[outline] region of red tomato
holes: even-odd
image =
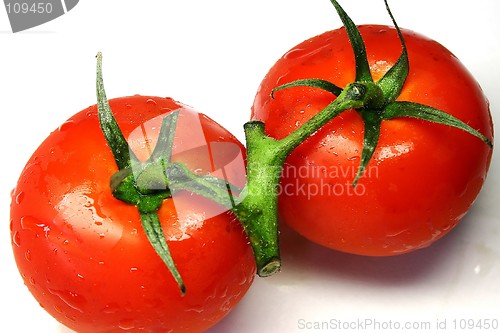
[[[240,225],[233,215],[206,199],[187,193],[179,193],[172,199],[166,199],[158,213],[174,260],[187,288],[184,298],[168,269],[155,252],[144,234],[137,208],[115,199],[110,190],[110,177],[118,170],[99,126],[96,107],[92,106],[76,114],[50,135],[35,152],[23,171],[13,195],[11,210],[11,228],[13,249],[19,270],[28,288],[43,308],[63,324],[79,332],[120,332],[124,331],[167,332],[200,332],[220,321],[241,299],[253,281],[255,266],[252,250]],[[194,112],[168,98],[134,96],[111,100],[110,105],[121,128],[131,147],[139,158],[147,158],[155,144],[163,114],[183,107],[177,127],[174,150],[198,169],[213,161],[200,153],[206,142],[231,143],[241,156],[244,152],[242,145],[227,131],[210,119]],[[241,176],[241,168],[227,167],[226,172]],[[222,159],[227,151],[222,151]]]
[[[375,256],[400,254],[428,246],[451,230],[468,211],[483,185],[491,159],[492,149],[476,137],[458,129],[414,119],[402,118],[382,122],[379,142],[372,159],[356,188],[351,185],[358,170],[363,143],[363,123],[360,115],[355,110],[348,110],[322,128],[298,147],[286,161],[279,200],[281,219],[308,239],[330,248],[352,253]],[[335,96],[321,90],[307,87],[294,87],[277,92],[272,100],[270,96],[271,90],[279,85],[299,79],[316,78],[327,80],[341,87],[354,81],[355,73],[353,52],[344,27],[307,40],[292,49],[276,62],[262,82],[253,106],[252,119],[265,121],[267,134],[278,139],[283,138],[334,100]],[[453,54],[436,42],[408,30],[403,30],[408,49],[410,70],[406,83],[398,100],[415,102],[431,106],[453,115],[481,132],[489,138],[493,138],[493,127],[488,103],[476,81]],[[375,82],[392,67],[401,53],[401,45],[394,27],[367,25],[359,28],[366,45],[368,60]]]

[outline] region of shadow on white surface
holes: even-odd
[[[257,278],[249,293],[238,306],[219,324],[208,332],[213,333],[250,332],[262,333],[312,331],[300,329],[298,323],[301,319],[322,320],[360,318],[383,319],[386,315],[393,319],[422,317],[434,322],[441,317],[491,315],[492,304],[499,300],[500,291],[494,282],[500,266],[499,246],[489,246],[492,240],[499,239],[498,230],[493,221],[482,217],[480,209],[472,209],[462,222],[446,236],[427,248],[403,255],[390,257],[369,257],[353,255],[330,250],[317,245],[303,238],[287,227],[282,227],[281,239],[283,264],[282,272],[273,277],[262,279]],[[260,325],[254,325],[259,321],[267,322]]]

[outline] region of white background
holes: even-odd
[[[82,0],[75,8],[60,18],[25,32],[11,34],[5,9],[0,8],[0,79],[1,145],[2,149],[0,193],[0,331],[15,333],[57,333],[68,332],[41,309],[28,292],[17,271],[11,251],[9,228],[10,194],[25,163],[41,141],[71,115],[95,102],[95,54],[101,50],[104,55],[104,76],[109,98],[135,94],[170,96],[191,106],[215,119],[243,140],[242,124],[249,119],[251,105],[259,83],[272,64],[285,52],[303,40],[342,25],[328,0],[179,1]],[[431,247],[409,255],[389,258],[363,258],[339,253],[320,248],[285,230],[283,245],[284,270],[274,277],[257,280],[239,306],[221,323],[209,332],[321,332],[301,328],[305,322],[340,320],[344,321],[372,319],[386,326],[391,322],[430,323],[434,332],[438,321],[447,320],[447,331],[452,332],[452,319],[500,319],[500,173],[500,160],[494,155],[487,183],[472,210],[452,233]],[[500,0],[418,0],[393,1],[391,5],[400,25],[438,40],[458,56],[479,81],[490,100],[493,119],[500,119]],[[381,0],[343,0],[342,4],[356,23],[391,24]]]

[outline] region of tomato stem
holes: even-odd
[[[359,107],[371,101],[380,100],[381,92],[375,85],[354,83],[347,86],[332,103],[288,136],[280,140],[275,140],[265,134],[265,124],[258,121],[249,122],[244,125],[247,147],[247,183],[242,196],[242,200],[233,210],[244,227],[254,251],[257,265],[257,271],[260,276],[267,276],[273,274],[279,270],[280,266],[278,227],[278,202],[279,184],[284,163],[289,154],[301,143],[338,114],[348,109]]]
[[[278,205],[277,201],[278,189],[282,166],[286,157],[280,150],[280,142],[265,135],[264,130],[264,124],[260,122],[250,122],[244,125],[247,145],[247,183],[243,192],[243,199],[233,210],[242,224],[253,249],[257,268],[258,276],[269,276],[280,270],[280,258],[278,238]]]
[[[296,147],[324,125],[341,113],[349,109],[353,109],[360,108],[370,103],[376,105],[380,105],[382,93],[379,87],[372,83],[361,83],[355,82],[346,86],[339,96],[321,111],[315,115],[308,121],[298,128],[288,136],[280,140],[281,144],[287,155],[291,153]]]

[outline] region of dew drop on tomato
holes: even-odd
[[[28,216],[23,216],[22,218],[21,216],[20,224],[22,229],[31,231],[37,234],[40,232],[44,232],[49,230],[46,229],[47,227],[44,223],[32,217]]]
[[[53,306],[53,307],[55,311],[59,313],[63,313],[62,309],[58,306],[56,305]]]
[[[107,304],[102,311],[104,313],[109,314],[113,314],[117,312],[118,312],[119,308],[120,307],[116,304]]]
[[[29,262],[31,262],[31,254],[30,250],[27,250],[25,253],[25,259]]]
[[[15,198],[15,203],[17,204],[21,204],[25,196],[24,191],[23,193],[22,191],[18,193]]]
[[[14,245],[15,244],[17,247],[21,247],[21,242],[20,235],[18,231],[14,232],[14,233],[12,237],[12,241]]]
[[[74,121],[72,120],[68,120],[63,123],[63,124],[58,127],[58,131],[61,132],[65,131],[74,125]]]
[[[304,55],[306,50],[302,48],[294,48],[286,53],[283,57],[285,59],[292,59],[300,57]]]
[[[198,306],[194,306],[190,308],[186,309],[186,311],[190,312],[192,311],[197,313],[201,313],[205,310],[204,309],[203,305],[196,305]]]
[[[120,320],[118,327],[123,330],[131,330],[135,329],[135,323],[133,319],[128,318]]]
[[[60,290],[48,288],[49,292],[54,295],[61,299],[62,301],[70,307],[78,311],[83,313],[83,309],[87,301],[84,297],[78,294],[71,291],[65,290]]]
[[[35,284],[36,286],[36,282],[34,278],[32,277],[29,278],[29,283],[34,286]]]

